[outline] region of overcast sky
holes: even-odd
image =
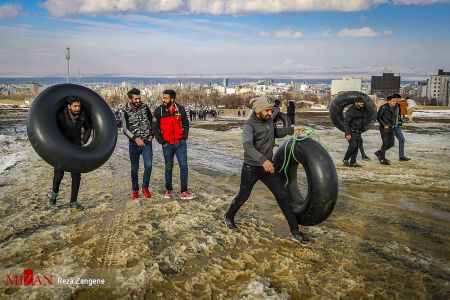
[[[45,1],[0,1],[0,76],[45,75],[64,75],[66,71],[65,48],[71,47],[71,73],[83,75],[190,76],[261,76],[277,78],[334,78],[350,75],[367,77],[389,71],[402,74],[402,78],[421,78],[436,73],[440,67],[450,72],[450,0],[228,0],[69,0],[49,0]]]

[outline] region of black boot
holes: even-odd
[[[297,233],[291,233],[291,238],[300,244],[300,245],[305,246],[309,244],[310,244],[311,240],[304,234],[300,232],[295,232]]]
[[[390,165],[390,162],[386,159],[381,159],[380,162],[380,164],[385,165]]]
[[[412,159],[405,156],[403,156],[399,158],[399,161],[408,161]]]
[[[374,153],[376,157],[377,157],[380,162],[382,161],[380,160],[382,160],[380,155],[379,150]]]
[[[224,221],[227,228],[234,230],[238,230],[238,229],[234,221],[234,217],[229,216],[228,212],[227,211],[224,215]]]

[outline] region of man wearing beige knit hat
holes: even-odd
[[[240,188],[238,194],[231,203],[230,207],[224,216],[225,223],[228,228],[237,230],[234,218],[240,207],[247,201],[256,182],[260,180],[266,185],[273,194],[277,202],[289,225],[292,238],[302,245],[306,245],[310,243],[310,239],[299,231],[297,218],[291,206],[291,201],[290,196],[283,188],[281,178],[272,162],[273,153],[273,149],[277,135],[272,118],[272,112],[273,104],[269,102],[266,97],[257,97],[250,100],[252,111],[249,118],[244,125],[243,131],[244,162],[242,167]]]

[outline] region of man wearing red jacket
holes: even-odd
[[[187,152],[187,141],[189,130],[189,122],[186,111],[184,107],[175,102],[176,94],[175,90],[165,90],[163,93],[163,101],[161,106],[157,107],[153,115],[153,119],[152,126],[154,135],[157,140],[162,146],[165,163],[165,181],[166,189],[164,197],[168,199],[173,197],[172,174],[174,157],[176,155],[180,170],[181,193],[180,198],[186,200],[195,198],[188,190],[188,175]]]

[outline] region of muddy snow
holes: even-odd
[[[257,183],[250,199],[235,217],[240,232],[229,231],[222,223],[222,215],[237,192],[242,161],[241,131],[239,122],[227,127],[227,120],[217,121],[221,130],[211,121],[192,128],[188,143],[189,185],[196,198],[189,201],[179,200],[179,170],[176,164],[174,170],[175,199],[163,199],[164,181],[164,166],[160,144],[154,143],[154,162],[151,184],[152,200],[131,201],[131,186],[127,139],[120,133],[116,149],[110,160],[97,170],[83,175],[78,201],[87,207],[84,212],[72,213],[67,210],[70,193],[70,173],[65,175],[56,207],[51,209],[48,204],[53,171],[30,147],[23,124],[0,132],[1,165],[0,170],[0,299],[7,299],[330,299],[448,299],[450,295],[450,180],[450,123],[438,123],[433,119],[405,124],[406,155],[413,159],[408,162],[398,162],[398,144],[386,153],[392,166],[380,166],[373,154],[381,144],[378,130],[370,130],[363,134],[365,150],[372,160],[359,162],[363,168],[345,168],[341,164],[347,145],[342,133],[328,125],[327,116],[322,116],[323,120],[314,126],[335,163],[339,178],[339,197],[335,210],[329,219],[317,226],[301,228],[314,238],[309,246],[303,247],[290,240],[288,227],[275,201],[264,185]],[[52,276],[52,285],[16,286],[6,279],[22,275],[25,269],[32,269],[35,277]],[[104,284],[91,284],[97,279]]]

